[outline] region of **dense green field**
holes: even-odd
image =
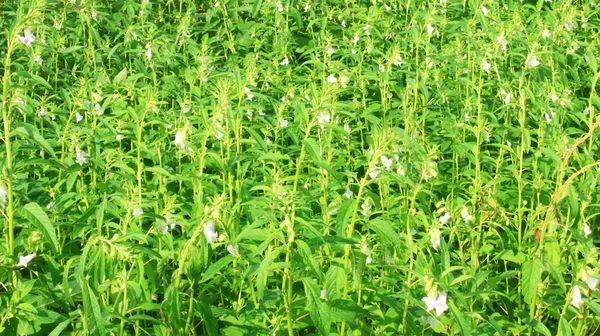
[[[260,0],[4,0],[0,5],[0,52],[2,84],[0,163],[0,335],[443,335],[595,335],[600,333],[599,254],[600,235],[600,70],[600,6],[591,1],[311,0],[294,1]]]

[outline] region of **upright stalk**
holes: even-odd
[[[11,56],[13,48],[13,39],[11,35],[8,40],[8,47],[4,63],[3,89],[2,100],[2,116],[5,148],[7,175],[7,206],[6,210],[7,218],[7,240],[8,252],[10,256],[14,256],[14,208],[13,204],[14,200],[12,184],[13,179],[12,150],[10,138],[10,124],[9,113],[10,105],[7,100],[8,96],[8,82],[10,78],[10,72]]]

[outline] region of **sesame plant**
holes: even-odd
[[[600,89],[600,6],[591,1],[529,0],[415,1],[140,0],[5,0],[0,3],[0,52],[2,84],[0,150],[0,335],[487,335],[594,335],[600,333],[599,254],[600,235]]]

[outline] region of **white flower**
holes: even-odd
[[[157,227],[159,231],[163,234],[166,234],[168,232],[169,228],[169,226],[164,226],[160,224],[157,224]]]
[[[380,70],[381,72],[385,72],[385,67],[382,63],[380,66]]]
[[[467,208],[466,207],[461,210],[461,215],[463,218],[465,222],[469,222],[472,218],[472,215],[469,213]]]
[[[319,114],[318,118],[318,122],[321,123],[330,123],[331,119],[331,115],[330,114],[326,112],[323,112]],[[323,126],[322,128],[324,128]]]
[[[330,83],[335,83],[337,82],[337,78],[332,74],[327,77],[327,81]]]
[[[151,60],[153,53],[152,55],[152,50],[150,46],[145,53],[146,58],[149,60]]]
[[[548,123],[550,123],[552,120],[549,114],[547,113],[545,113],[545,118]]]
[[[213,221],[211,220],[205,225],[204,229],[204,233],[207,240],[210,244],[215,244],[213,243],[217,242],[218,237],[218,233],[216,232],[215,231],[215,225]]]
[[[135,216],[139,216],[143,214],[144,212],[141,208],[137,207],[138,208],[134,208],[133,212],[132,210],[132,215]]]
[[[38,64],[42,65],[43,61],[43,60],[39,55],[37,56],[36,56],[33,58],[34,62],[38,63]]]
[[[502,46],[502,50],[505,51],[507,50],[507,46],[508,42],[504,37],[503,35],[499,35],[497,38],[497,43],[501,45]]]
[[[362,210],[361,214],[362,213],[364,217],[369,217],[369,216],[371,213],[371,207],[370,203],[368,199],[366,199],[361,206]]]
[[[392,159],[387,158],[387,156],[383,155],[382,155],[381,159],[380,157],[381,162],[385,167],[387,171],[391,171],[391,167],[393,163]]]
[[[402,165],[399,164],[397,170],[397,174],[399,174],[401,176],[405,176],[405,171]]]
[[[19,263],[15,266],[17,267],[21,267],[25,268],[29,265],[28,264],[36,255],[37,254],[33,253],[25,256],[19,256]]]
[[[366,261],[367,266],[368,264],[372,263],[372,259],[373,260],[371,256],[369,256],[371,255],[367,256]]]
[[[592,234],[592,230],[591,229],[587,223],[585,223],[584,226],[583,230],[585,238],[589,238],[587,237]]]
[[[378,175],[380,171],[379,170],[377,167],[378,166],[374,166],[370,169],[369,174],[369,176],[373,179],[375,179]]]
[[[446,225],[450,219],[451,217],[450,213],[446,212],[444,215],[439,217],[439,220],[442,225]]]
[[[427,312],[428,312],[435,309],[436,313],[436,317],[437,315],[439,317],[442,313],[448,309],[448,306],[446,302],[447,296],[447,295],[446,291],[442,291],[438,297],[434,299],[435,298],[425,297],[421,300],[424,301],[427,306]]]
[[[482,4],[481,9],[484,15],[485,16],[487,17],[489,13],[489,10],[483,5]]]
[[[536,67],[540,65],[540,63],[535,55],[529,55],[526,62],[526,67]]]
[[[482,69],[487,73],[489,73],[490,67],[491,69],[491,64],[484,59],[482,63]]]
[[[186,145],[185,144],[185,139],[186,135],[185,131],[178,131],[176,134],[175,138],[174,143],[182,149],[185,149]]]
[[[55,21],[53,26],[54,26],[55,29],[60,30],[62,27],[61,23],[57,21]]]
[[[510,103],[511,99],[511,93],[509,93],[511,92],[507,93],[504,99],[504,103],[505,105]]]
[[[591,291],[592,290],[596,289],[596,286],[598,286],[598,279],[594,278],[591,277],[586,274],[586,278],[585,281],[588,285],[588,287]]]
[[[335,52],[335,49],[331,47],[328,47],[327,51],[328,55],[332,56],[331,55]]]
[[[287,58],[286,56],[280,64],[282,66],[284,66],[289,65],[289,61],[288,56]]]
[[[89,157],[89,154],[88,154],[84,151],[77,150],[76,155],[76,162],[81,165],[82,165],[87,162],[87,157]]]
[[[185,114],[189,112],[191,108],[189,105],[184,105],[182,109],[182,112]]]
[[[324,300],[325,298],[326,300],[327,293],[326,289],[322,289],[320,294],[320,298]]]
[[[98,103],[95,104],[96,113],[99,117],[100,116],[104,114],[104,109],[102,109],[102,106]]]
[[[347,188],[344,194],[344,196],[348,199],[350,199],[352,197],[353,193],[350,189],[351,188]]]
[[[91,13],[92,19],[95,21],[97,21],[97,14],[98,14],[95,8],[92,8]]]
[[[507,141],[507,146],[510,147],[512,146],[512,144],[508,139]]]
[[[282,119],[279,124],[280,126],[280,127],[284,128],[288,126],[288,121],[286,119]]]
[[[29,28],[26,28],[24,32],[24,36],[17,36],[17,38],[20,42],[24,44],[28,47],[31,47],[32,42],[36,39]]]
[[[430,24],[432,23],[428,23],[427,26],[427,31],[430,36],[432,35],[435,30],[435,28]]]
[[[464,118],[466,123],[467,121],[468,123],[468,121],[470,117],[468,113],[465,113]]]
[[[583,114],[585,115],[589,115],[590,111],[589,107],[587,107],[583,110]]]
[[[8,192],[7,191],[4,187],[0,186],[0,198],[2,201],[2,203],[6,203],[7,201]]]
[[[40,117],[44,117],[47,113],[47,109],[46,111],[45,107],[42,106],[38,112],[38,116]]]
[[[83,116],[78,112],[76,114],[76,122],[78,123],[83,120]]]
[[[121,134],[117,134],[116,136],[116,140],[119,141],[120,141],[125,137]]]
[[[436,250],[437,251],[441,244],[441,234],[439,230],[437,229],[433,229],[431,230],[430,231],[430,240],[433,246],[434,250]]]
[[[285,9],[284,8],[281,2],[278,2],[277,6],[277,10],[280,12],[281,12]]]
[[[236,246],[229,244],[227,247],[227,251],[232,255],[235,257],[238,257],[237,246]]]
[[[576,284],[573,291],[573,297],[571,303],[575,308],[580,309],[583,303],[580,290],[578,286]]]
[[[542,36],[545,38],[550,38],[551,34],[551,32],[547,29],[546,29],[542,32]]]
[[[217,131],[217,132],[216,136],[217,140],[221,140],[224,136],[224,133],[220,132],[222,131]]]
[[[220,2],[218,1],[214,3],[214,7],[218,7],[220,4]]]
[[[364,26],[363,29],[365,31],[369,30],[370,26],[370,24],[369,26],[368,24]]]

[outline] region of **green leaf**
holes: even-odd
[[[384,240],[392,244],[396,250],[397,253],[401,253],[405,244],[402,243],[400,236],[394,228],[391,222],[378,218],[373,220],[368,223],[374,231]]]
[[[28,204],[23,207],[24,215],[42,234],[54,253],[58,253],[59,245],[55,230],[50,220],[46,214],[38,204],[33,202]]]
[[[209,336],[218,336],[218,325],[217,320],[214,316],[210,307],[206,300],[202,300],[199,304],[198,310],[201,317],[204,323],[204,326]]]
[[[20,126],[13,130],[13,134],[17,134],[29,140],[32,140],[40,146],[46,153],[50,154],[53,158],[57,158],[55,153],[52,147],[46,139],[41,135],[36,127],[30,124],[26,123],[19,123]]]
[[[524,299],[526,303],[531,304],[534,296],[537,295],[538,287],[543,271],[543,262],[538,259],[533,259],[525,262],[522,267],[522,291]]]
[[[311,278],[303,278],[302,281],[303,282],[307,299],[309,313],[314,325],[318,330],[321,335],[329,335],[331,323],[331,314],[326,304],[320,298],[320,290]]]

